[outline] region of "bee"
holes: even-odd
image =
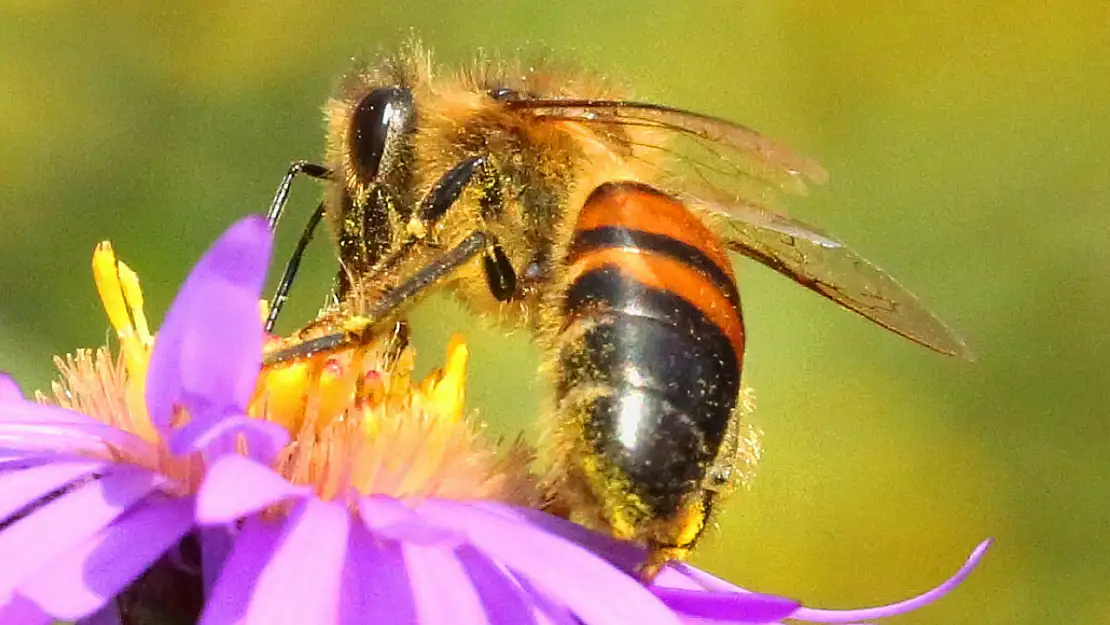
[[[396,320],[430,289],[449,289],[477,312],[494,316],[507,327],[528,329],[541,348],[554,386],[551,400],[554,477],[548,483],[549,510],[647,547],[641,575],[649,581],[668,560],[685,558],[704,531],[717,496],[737,474],[738,412],[746,335],[730,252],[748,257],[885,328],[940,353],[969,357],[965,343],[895,280],[836,239],[775,209],[776,197],[825,181],[821,167],[741,125],[693,112],[631,100],[622,90],[577,71],[483,59],[467,72],[443,72],[415,42],[396,54],[346,75],[325,107],[328,133],[325,164],[295,162],[279,186],[268,218],[275,227],[295,177],[303,175],[323,181],[327,189],[292,257],[275,295],[267,330],[272,328],[312,233],[323,219],[331,226],[340,265],[332,304],[308,331],[266,356],[267,366],[356,344]]]

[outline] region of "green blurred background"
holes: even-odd
[[[0,207],[4,240],[0,250],[0,363],[27,388],[44,387],[52,375],[50,354],[103,343],[108,327],[98,308],[88,268],[93,244],[107,237],[144,278],[149,310],[157,320],[194,259],[233,218],[263,210],[290,160],[319,157],[322,149],[321,104],[352,56],[368,56],[416,31],[451,65],[467,61],[477,47],[566,56],[625,80],[646,98],[742,121],[822,161],[833,180],[790,210],[842,237],[911,287],[966,337],[980,359],[971,364],[937,356],[866,323],[748,262],[738,264],[750,335],[747,378],[757,391],[767,454],[755,487],[732,500],[698,558],[701,564],[753,589],[797,597],[814,606],[847,607],[889,602],[930,587],[954,570],[981,537],[999,540],[979,572],[948,599],[898,622],[1004,624],[1110,619],[1108,380],[1110,284],[1110,9],[1103,1],[922,3],[593,2],[560,8],[548,2],[408,3],[273,2],[248,9],[217,2],[181,2],[168,9],[141,2],[109,9],[75,8],[75,3],[9,0],[0,7]],[[472,403],[503,432],[532,422],[543,390],[532,372],[538,358],[525,339],[477,327],[439,300],[416,316],[419,344],[436,346],[454,329],[469,329],[474,355]],[[327,245],[320,245],[285,322],[309,319],[331,276]],[[295,188],[292,225],[307,215],[320,191],[308,181]],[[293,243],[293,226],[280,239],[284,250]]]

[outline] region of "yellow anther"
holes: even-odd
[[[138,275],[124,261],[118,261],[117,266],[124,299],[126,300],[134,325],[135,333],[145,348],[149,350],[153,342],[144,310],[144,300]]]
[[[344,363],[334,360],[326,363],[321,374],[319,383],[320,399],[317,415],[316,428],[322,428],[330,424],[333,420],[346,412],[353,405],[361,372],[362,352],[355,349],[351,354],[349,362]]]
[[[454,334],[448,344],[446,362],[437,382],[433,386],[429,399],[433,409],[439,413],[440,417],[456,421],[462,418],[465,396],[466,369],[469,355],[469,350],[462,335]]]
[[[120,341],[127,369],[132,378],[141,384],[145,378],[148,346],[138,334],[128,309],[128,299],[124,288],[138,290],[138,282],[136,277],[132,286],[125,287],[121,275],[121,269],[110,243],[106,241],[99,244],[94,252],[93,263],[94,279],[106,313]],[[141,306],[142,299],[140,295],[137,299]],[[142,323],[145,329],[145,318]]]
[[[251,414],[257,417],[263,412],[267,419],[282,426],[292,433],[298,432],[303,424],[311,380],[312,368],[310,362],[293,362],[266,369],[260,377],[258,385],[260,396],[251,404]]]
[[[415,365],[415,350],[410,346],[406,346],[398,356],[393,368],[388,385],[388,397],[393,398],[408,397],[411,392],[410,386],[411,382],[411,375]]]
[[[95,248],[93,259],[93,273],[99,295],[111,324],[120,338],[133,336],[134,331],[128,311],[119,277],[118,263],[110,242],[104,241]]]

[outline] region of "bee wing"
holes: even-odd
[[[687,204],[710,223],[730,250],[755,260],[803,286],[828,298],[893,332],[938,352],[972,360],[973,355],[962,339],[923,305],[914,295],[883,270],[865,259],[838,240],[804,223],[759,207],[736,202],[724,204],[697,198],[684,198]]]
[[[747,127],[713,117],[660,105],[623,101],[525,98],[505,103],[507,107],[525,111],[541,120],[578,122],[611,139],[614,145],[628,144],[632,148],[655,150],[670,158],[649,160],[661,163],[666,175],[659,181],[710,221],[729,249],[757,261],[891,331],[941,353],[973,359],[964,341],[894,279],[830,235],[772,209],[780,193],[805,194],[808,182],[823,183],[828,175],[816,162],[800,156]],[[663,141],[646,145],[632,143],[625,126],[653,129],[666,135]]]
[[[611,139],[615,145],[628,144],[633,151],[647,152],[643,159],[651,164],[659,164],[669,175],[674,186],[689,189],[693,181],[701,188],[721,190],[726,195],[744,198],[747,202],[770,207],[779,193],[805,194],[807,181],[819,184],[827,180],[827,173],[815,161],[798,155],[749,128],[724,120],[684,110],[652,104],[625,101],[524,98],[506,102],[506,107],[528,113],[538,120],[578,122]],[[633,142],[626,131],[629,126],[658,131],[665,135],[664,140],[645,144]]]

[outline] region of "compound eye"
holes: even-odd
[[[414,115],[412,93],[407,89],[396,87],[374,89],[356,107],[352,116],[349,138],[349,149],[352,160],[362,180],[371,180],[375,178],[382,166],[383,158],[387,158],[396,143],[411,126]]]

